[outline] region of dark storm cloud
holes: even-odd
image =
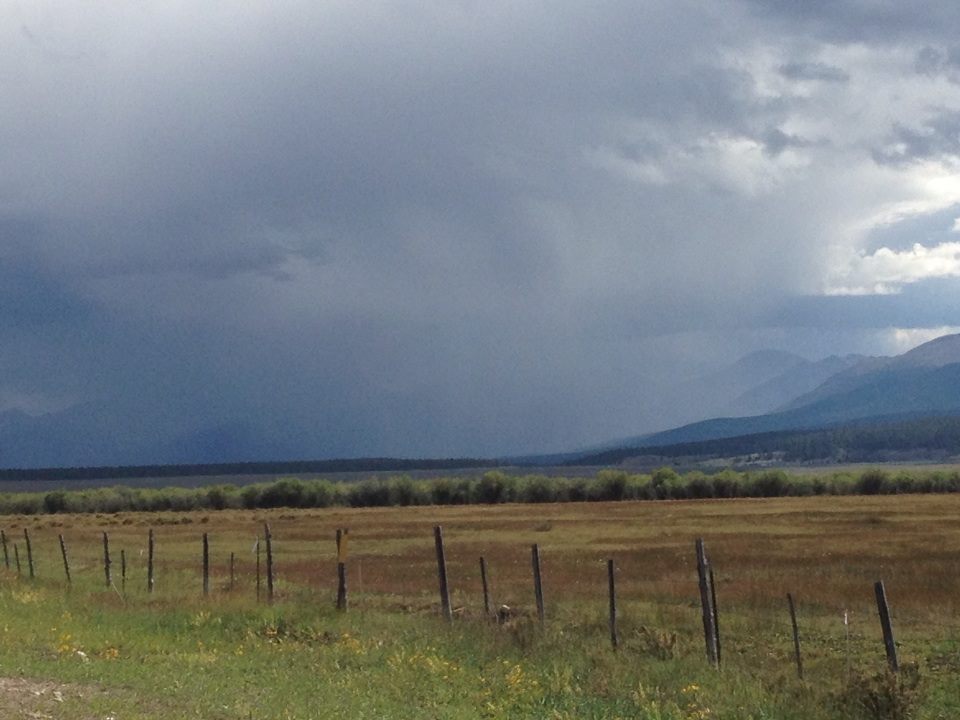
[[[856,42],[887,41],[912,38],[950,37],[960,21],[960,9],[953,3],[928,0],[907,4],[894,0],[879,0],[867,3],[856,0],[810,0],[802,2],[791,0],[750,0],[749,4],[758,16],[791,26],[791,34],[811,36],[830,41]]]
[[[73,290],[33,249],[42,237],[42,224],[32,219],[14,216],[0,219],[0,238],[4,239],[0,247],[0,337],[11,343],[16,334],[33,331],[36,327],[82,322],[91,309],[81,294]]]
[[[1,19],[0,210],[0,227],[0,332],[18,332],[18,342],[0,346],[0,404],[19,393],[68,413],[43,419],[47,439],[72,437],[70,451],[42,462],[91,462],[100,437],[112,437],[101,461],[371,454],[484,454],[559,449],[664,426],[680,418],[659,389],[709,358],[721,360],[760,344],[771,323],[791,327],[790,312],[770,318],[768,309],[819,290],[827,273],[823,258],[837,231],[897,200],[902,187],[876,172],[866,148],[902,144],[910,157],[938,158],[953,151],[948,101],[942,119],[900,114],[892,136],[887,112],[869,108],[890,82],[889,43],[905,42],[911,59],[925,48],[945,48],[952,5],[931,6],[928,16],[889,3],[869,18],[855,4],[727,3],[719,6],[680,2],[577,5],[339,3],[205,7],[142,3],[80,11],[58,3],[22,4]],[[802,310],[797,313],[830,327],[831,314]],[[948,50],[934,50],[929,66],[950,64]],[[908,163],[893,155],[883,158],[894,175]],[[36,454],[56,445],[37,441]]]

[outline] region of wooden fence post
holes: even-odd
[[[35,571],[32,553],[32,547],[29,534],[28,529],[24,527],[24,533],[27,555],[29,575],[30,579],[35,579]]]
[[[267,594],[268,602],[272,604],[274,597],[274,575],[272,545],[272,536],[269,526],[266,522],[264,525],[264,534],[266,546],[266,564]]]
[[[697,565],[706,651],[708,662],[714,667],[718,666],[717,639],[712,598],[712,591],[709,579],[709,565],[705,551],[703,540],[699,537],[696,542]]]
[[[708,562],[708,575],[711,593],[711,602],[713,615],[716,646],[717,665],[720,666],[722,663],[722,654],[721,635],[719,627],[719,615],[716,591],[716,586],[712,567]]]
[[[791,620],[796,664],[797,668],[798,678],[803,681],[803,669],[798,628],[794,598],[791,593],[787,593],[787,598]]]
[[[147,590],[148,594],[152,594],[154,590],[154,532],[152,528],[150,528],[148,534],[148,552],[147,575]]]
[[[346,564],[343,562],[338,562],[337,566],[338,576],[338,587],[336,604],[336,608],[340,611],[346,612],[348,608],[347,579]]]
[[[204,532],[202,536],[202,580],[203,594],[205,597],[209,595],[209,548],[208,533]]]
[[[0,541],[2,544],[5,566],[8,570],[10,567],[10,561],[8,549],[7,538],[4,531],[0,529]]]
[[[440,595],[443,617],[448,622],[452,621],[452,613],[449,590],[443,538],[442,527],[438,525],[434,527],[435,545],[438,568],[438,572]]]
[[[337,573],[338,581],[336,601],[336,609],[342,611],[346,611],[348,606],[346,561],[348,529],[338,529],[336,531],[337,563]]]
[[[14,543],[13,546],[16,565],[17,573],[18,577],[22,577],[22,572],[20,560],[18,547],[16,543]]]
[[[345,528],[338,528],[336,531],[336,542],[337,562],[346,562],[348,551],[348,547],[349,529]]]
[[[883,580],[875,582],[875,592],[879,615],[883,633],[884,642],[888,663],[891,671],[895,673],[899,671],[899,665],[891,620]]]
[[[609,627],[612,646],[614,650],[618,650],[617,614],[615,580],[615,567],[613,559],[608,559],[607,563],[608,579],[609,601]]]
[[[126,575],[126,560],[125,549],[121,549],[120,553],[121,561],[121,593],[125,593]]]
[[[256,599],[259,604],[261,598],[261,549],[260,538],[258,534],[255,544],[256,566]]]
[[[485,559],[482,555],[479,560],[483,593],[484,609],[485,615],[490,618],[491,615],[491,607],[487,571]]]
[[[68,588],[71,584],[71,577],[67,552],[64,539],[62,534],[58,535],[66,578]]]
[[[112,585],[111,562],[109,548],[108,532],[103,532],[102,536],[103,548],[103,563],[106,587],[109,589]]]
[[[545,614],[542,582],[540,552],[538,544],[533,544],[531,550],[531,555],[534,584],[535,597],[538,619],[541,629],[545,628]]]

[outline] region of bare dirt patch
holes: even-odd
[[[104,716],[84,714],[76,715],[77,708],[83,706],[85,701],[106,697],[107,692],[99,687],[60,683],[23,678],[0,678],[0,717],[12,720],[57,720],[69,718],[73,720],[108,720],[111,716]]]

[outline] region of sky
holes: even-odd
[[[675,392],[685,381],[755,350],[773,348],[815,359],[836,353],[898,353],[960,326],[960,5],[954,2],[731,0],[715,2],[426,2],[59,2],[0,2],[0,464],[99,464],[360,456],[483,456],[566,450],[697,419],[695,402]]]

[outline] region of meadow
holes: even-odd
[[[3,717],[136,718],[629,718],[683,720],[714,718],[952,718],[960,716],[960,625],[956,608],[960,579],[960,495],[841,496],[446,506],[13,515],[1,519],[11,555],[16,541],[22,567],[0,571],[0,713]],[[704,537],[716,576],[722,646],[721,669],[709,667],[704,652],[694,551],[696,537]],[[872,586],[878,578],[885,581],[904,670],[888,674]],[[266,522],[272,531],[277,581],[275,602],[257,601],[254,546]],[[455,614],[452,624],[441,619],[432,528],[442,524]],[[345,614],[335,611],[337,528],[350,528],[347,557],[351,607]],[[541,630],[533,613],[530,546],[541,547],[547,625]],[[607,558],[617,569],[620,647],[614,652],[607,632]],[[511,606],[512,618],[500,625],[484,614],[478,560],[485,556],[494,604]],[[797,678],[785,593],[797,597],[805,679]],[[208,532],[213,573],[210,596],[201,593],[201,534]],[[152,595],[146,589],[147,532],[156,536],[156,586]],[[114,585],[105,587],[102,533],[109,533]],[[36,578],[27,577],[23,529],[30,533]],[[66,585],[58,539],[64,535],[73,581]],[[120,550],[128,564],[125,585],[120,575]],[[231,587],[229,556],[234,553],[236,574]]]

